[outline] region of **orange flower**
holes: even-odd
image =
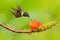
[[[35,19],[30,22],[30,26],[33,32],[35,29],[36,29],[40,26],[42,26],[42,24],[36,20]]]

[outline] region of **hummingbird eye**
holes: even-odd
[[[29,17],[29,15],[26,11],[25,13],[24,11],[23,16],[28,17]]]

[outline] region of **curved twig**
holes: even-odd
[[[12,32],[17,33],[31,33],[36,31],[28,30],[16,30],[5,25],[1,23],[0,22],[0,26]]]

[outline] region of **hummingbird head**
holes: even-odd
[[[27,12],[23,12],[23,16],[25,17],[29,17],[29,14]]]

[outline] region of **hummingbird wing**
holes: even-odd
[[[10,8],[15,11],[18,10],[12,7]]]
[[[13,8],[10,9],[13,9],[15,11],[10,11],[16,18],[21,17],[22,10],[20,6],[18,4],[17,9]]]
[[[22,9],[20,5],[18,5],[17,8],[17,10],[22,11]]]

